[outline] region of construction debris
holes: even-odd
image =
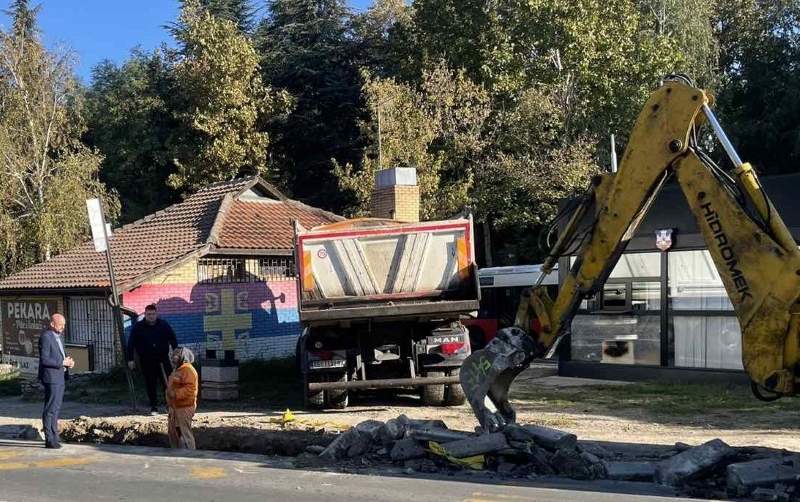
[[[789,456],[764,458],[742,463],[731,464],[727,468],[727,487],[729,491],[743,497],[756,488],[772,487],[780,483],[796,483],[800,478],[800,456],[793,455]]]
[[[624,481],[644,481],[653,482],[656,474],[656,465],[650,462],[609,462],[605,464],[608,479]]]
[[[385,423],[370,420],[340,434],[319,457],[372,465],[391,462],[402,467],[404,473],[443,473],[455,471],[483,471],[484,475],[508,478],[530,478],[544,476],[559,476],[582,480],[606,479],[623,482],[659,483],[673,487],[679,493],[695,496],[716,498],[735,497],[763,500],[800,500],[795,495],[795,487],[800,479],[800,455],[790,455],[766,449],[746,448],[733,448],[718,439],[696,446],[681,444],[669,446],[580,442],[574,434],[535,425],[508,425],[500,432],[482,434],[448,429],[442,421],[416,421],[402,415]]]
[[[485,434],[475,437],[470,437],[446,443],[443,447],[449,455],[456,458],[461,458],[489,453],[494,453],[509,447],[506,437],[501,431],[496,433]]]
[[[722,441],[718,439],[714,439],[703,444],[686,450],[659,463],[656,470],[656,478],[659,483],[674,486],[699,476],[711,470],[724,460],[735,455],[735,451]]]

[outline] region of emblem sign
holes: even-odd
[[[666,251],[671,248],[673,243],[672,238],[673,229],[661,229],[656,231],[656,247],[662,251]]]

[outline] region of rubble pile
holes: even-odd
[[[367,420],[339,435],[325,448],[317,446],[307,449],[306,455],[316,455],[322,461],[344,465],[349,462],[371,465],[390,463],[402,466],[407,472],[440,473],[461,470],[483,470],[491,475],[515,478],[534,478],[542,476],[558,476],[581,480],[605,479],[614,481],[656,483],[674,488],[677,493],[691,496],[721,498],[740,498],[776,501],[800,500],[800,455],[766,448],[732,448],[718,438],[694,447],[681,443],[670,446],[640,445],[578,441],[574,434],[535,425],[509,425],[501,432],[482,434],[451,430],[440,420],[415,420],[402,416],[385,422]]]

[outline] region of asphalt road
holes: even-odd
[[[637,483],[546,481],[538,479],[521,484],[500,484],[480,475],[436,478],[420,474],[406,474],[401,470],[364,474],[350,474],[292,468],[291,459],[215,452],[180,452],[158,448],[115,446],[66,445],[62,450],[45,450],[40,443],[0,440],[0,502],[100,501],[117,500],[162,502],[176,500],[187,502],[218,501],[232,502],[281,500],[295,502],[318,501],[433,501],[512,502],[533,500],[542,502],[589,501],[602,502],[676,500],[657,496],[670,491],[649,485]]]

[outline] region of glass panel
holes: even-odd
[[[661,308],[661,286],[659,282],[632,282],[631,295],[631,307],[634,311],[638,310],[657,311]]]
[[[602,307],[603,310],[625,310],[627,307],[627,285],[623,283],[619,284],[613,283],[608,283],[603,286]]]
[[[659,277],[661,275],[660,262],[660,253],[630,253],[622,255],[609,276],[611,278]]]
[[[688,251],[672,252],[668,254],[669,266],[669,287],[670,305],[673,310],[734,310],[728,297],[712,259],[707,250],[702,251]]]
[[[629,364],[660,365],[660,316],[595,315],[577,315],[572,322],[571,349],[573,360],[599,362],[611,364]]]
[[[741,350],[741,334],[738,320],[732,316],[674,316],[671,321],[674,334],[675,352],[675,365],[679,367],[692,367],[734,369],[743,370]]]

